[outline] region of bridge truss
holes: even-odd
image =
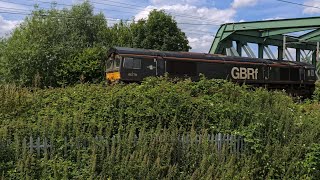
[[[222,54],[230,56],[235,56],[254,57],[280,60],[301,61],[310,63],[317,67],[317,74],[319,80],[320,70],[319,56],[320,28],[320,17],[310,17],[307,18],[283,19],[279,20],[257,21],[249,22],[229,23],[221,25],[215,37],[210,49],[209,53],[216,54]]]

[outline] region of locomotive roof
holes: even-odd
[[[291,66],[308,66],[309,68],[313,68],[313,65],[304,62],[300,62],[284,60],[276,60],[266,59],[256,58],[242,57],[228,56],[217,54],[198,53],[192,52],[185,52],[163,51],[156,50],[142,49],[134,48],[120,47],[109,48],[108,56],[112,53],[116,53],[124,55],[135,55],[148,56],[152,56],[156,57],[159,56],[163,58],[177,58],[200,60],[198,59],[207,60],[217,60],[230,61],[251,62],[256,63],[271,64],[275,64]]]

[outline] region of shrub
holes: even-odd
[[[6,172],[4,176],[21,177],[26,174],[32,178],[50,177],[85,178],[109,178],[116,179],[135,178],[140,179],[146,177],[151,179],[160,178],[188,179],[192,178],[227,179],[233,177],[237,179],[279,179],[302,178],[317,178],[317,174],[312,171],[313,165],[318,163],[317,152],[313,147],[320,139],[319,103],[315,101],[307,101],[303,103],[296,103],[288,96],[281,92],[269,92],[261,88],[256,90],[221,80],[209,80],[202,78],[199,82],[170,80],[164,78],[148,78],[140,84],[120,84],[105,87],[94,84],[81,84],[71,87],[41,90],[37,89],[30,90],[9,85],[1,86],[0,91],[1,100],[0,105],[0,136],[1,140],[14,139],[15,144],[19,144],[24,137],[35,136],[47,137],[54,140],[60,148],[51,158],[27,156],[22,157],[21,149],[14,147],[14,160],[5,160],[5,164],[13,163]],[[198,145],[191,145],[183,148],[176,143],[153,142],[151,137],[156,136],[168,137],[186,133],[197,134],[219,132],[245,136],[247,150],[239,159],[229,155],[222,161],[218,158],[216,153],[205,143]],[[68,157],[63,156],[64,138],[87,139],[89,144],[94,144],[94,136],[110,137],[114,136],[127,137],[122,139],[120,145],[110,144],[108,153],[103,149],[94,149],[92,145],[87,149],[69,149]],[[137,146],[130,145],[133,134],[144,133],[147,138]],[[30,163],[34,165],[29,168]]]

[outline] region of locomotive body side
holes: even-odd
[[[128,48],[116,48],[110,50],[107,64],[113,64],[113,68],[106,69],[106,77],[108,81],[140,82],[145,78],[151,76],[163,76],[166,72],[171,77],[183,78],[188,77],[195,81],[199,79],[199,74],[203,74],[210,79],[223,79],[232,81],[243,85],[243,83],[257,87],[264,87],[268,89],[285,89],[288,93],[299,96],[310,97],[314,90],[316,78],[315,73],[315,68],[311,65],[299,62],[277,61],[263,59],[259,59],[235,57],[230,57],[197,53],[177,52],[168,52],[149,50],[134,49]]]

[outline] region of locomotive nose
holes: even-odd
[[[120,72],[107,72],[106,75],[106,79],[111,82],[112,82],[116,81],[120,79]]]

